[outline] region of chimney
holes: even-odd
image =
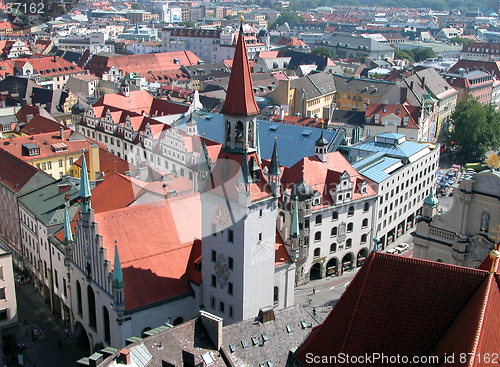
[[[405,87],[401,87],[400,90],[400,103],[405,103],[403,102],[407,101],[408,95],[408,89]]]
[[[279,113],[279,120],[282,121],[283,121],[285,114],[284,108],[281,107]]]
[[[130,350],[126,348],[124,348],[120,350],[118,359],[118,363],[121,364],[128,365],[131,363],[130,356]]]
[[[53,62],[57,63],[55,62],[57,62],[57,58],[55,54],[53,57]]]
[[[422,88],[425,89],[425,77],[422,77]]]
[[[96,179],[96,173],[97,173],[101,172],[100,167],[99,150],[99,146],[95,144],[93,144],[89,146],[88,166],[89,168],[89,179],[93,181],[97,180]]]
[[[223,319],[219,317],[202,310],[200,310],[200,320],[202,324],[205,328],[208,334],[215,346],[217,351],[221,348],[223,340],[222,335],[223,329]]]
[[[89,357],[89,366],[92,367],[96,367],[102,363],[104,358],[102,357],[104,357],[101,353],[97,353],[97,352],[95,353]]]
[[[258,318],[260,322],[265,323],[269,321],[275,320],[275,316],[274,311],[272,306],[268,306],[270,307],[263,308],[259,310]]]
[[[61,126],[60,129],[60,139],[63,140],[64,140],[64,127]]]

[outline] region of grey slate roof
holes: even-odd
[[[223,332],[223,344],[221,348],[225,353],[233,366],[237,367],[254,366],[271,361],[274,366],[285,366],[288,358],[288,351],[299,346],[310,333],[312,327],[319,324],[301,305],[295,305],[284,309],[275,311],[275,320],[269,321],[265,323],[256,322],[252,319],[240,322],[224,327]],[[242,340],[246,340],[248,344],[247,348],[242,348]],[[263,343],[262,334],[266,334],[269,340]],[[229,345],[234,343],[235,351],[231,353]],[[253,345],[252,338],[257,338],[258,345]],[[291,332],[287,332],[287,325],[291,326]],[[306,326],[304,329],[301,324],[302,320]]]
[[[305,96],[306,100],[314,99],[322,95],[328,94],[332,93],[336,91],[336,84],[332,75],[328,73],[314,73],[314,72],[310,74],[303,77],[291,80],[291,88],[294,88],[298,90],[305,89]]]
[[[370,38],[357,37],[340,35],[335,35],[326,39],[330,47],[331,46],[335,47],[337,46],[349,49],[356,49],[372,51],[393,51],[394,49],[388,45],[383,44],[374,40]]]
[[[347,93],[365,95],[368,97],[371,96],[380,97],[384,95],[391,88],[395,85],[394,83],[375,80],[369,79],[359,78],[345,77],[341,75],[336,74],[332,74],[335,84],[338,93]]]

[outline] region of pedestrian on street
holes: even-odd
[[[312,309],[313,313],[314,318],[316,315],[316,310],[313,306],[313,311]]]
[[[308,305],[311,305],[312,301],[312,298],[309,297],[308,300]]]
[[[58,345],[59,349],[62,349],[62,345],[61,340],[58,340]]]
[[[315,295],[316,291],[314,286],[313,289],[313,295]]]

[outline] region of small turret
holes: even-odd
[[[198,133],[197,126],[197,122],[194,118],[194,112],[195,114],[194,110],[190,115],[190,117],[188,121],[186,123],[186,133],[191,136],[199,134]]]
[[[323,131],[322,129],[320,138],[316,141],[315,146],[315,152],[317,156],[323,163],[327,163],[327,153],[328,141],[324,138]]]
[[[90,198],[91,196],[91,192],[88,173],[87,166],[84,153],[82,156],[82,165],[81,170],[80,187],[81,209],[81,214],[88,214],[91,208],[91,202]]]
[[[424,199],[424,204],[422,207],[422,216],[429,219],[433,217],[437,212],[437,209],[439,202],[438,198],[435,196],[434,191],[432,188],[429,196]]]
[[[63,237],[64,252],[65,256],[64,263],[66,267],[70,266],[71,257],[71,253],[73,241],[73,237],[71,229],[71,223],[69,217],[67,204],[65,204],[64,213],[64,239]]]
[[[130,95],[130,87],[128,81],[125,79],[123,79],[123,81],[120,86],[120,90],[121,94],[128,98]]]
[[[123,318],[124,304],[124,282],[117,246],[115,240],[115,254],[114,258],[113,279],[112,288],[113,292],[114,302],[113,308],[117,313],[119,318]]]
[[[239,186],[238,190],[240,199],[239,201],[241,206],[249,206],[251,201],[251,189],[252,177],[249,169],[248,162],[248,155],[245,149],[243,160],[242,162],[240,175],[238,180]]]
[[[280,176],[281,172],[279,164],[278,155],[277,144],[275,140],[269,171],[268,174],[268,180],[270,184],[272,193],[274,197],[280,197]]]

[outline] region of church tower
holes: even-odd
[[[201,195],[202,207],[202,229],[203,233],[202,250],[203,305],[207,311],[223,318],[225,325],[257,316],[261,308],[270,307],[282,308],[293,304],[293,274],[278,273],[275,269],[275,256],[277,203],[279,195],[279,165],[275,151],[272,170],[264,172],[258,152],[257,117],[259,110],[255,99],[242,26],[241,26],[233,62],[233,66],[228,87],[226,100],[222,108],[223,120],[223,147],[211,172],[206,191]],[[291,279],[288,288],[284,289],[284,279]]]

